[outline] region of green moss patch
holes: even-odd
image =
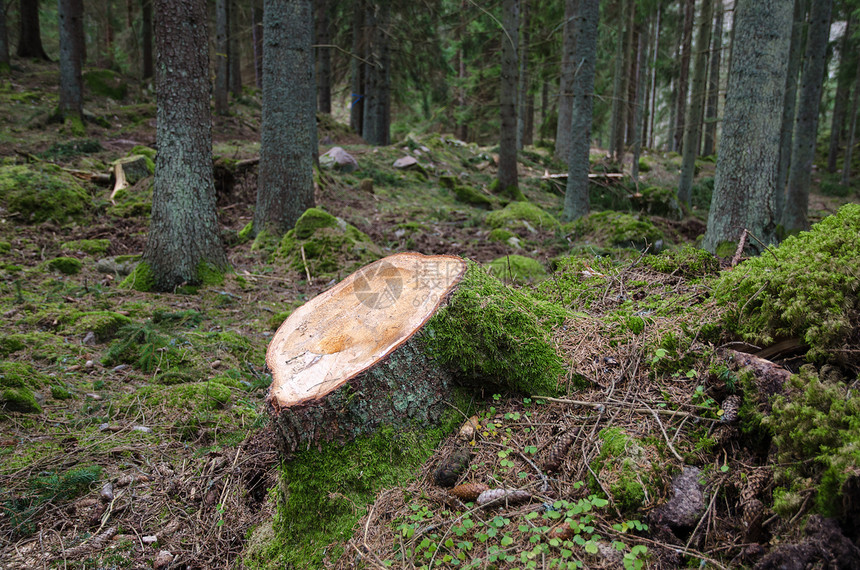
[[[492,208],[493,202],[490,198],[471,187],[462,185],[456,185],[453,189],[456,199],[460,202],[484,208]]]
[[[49,269],[59,272],[66,275],[74,275],[80,273],[82,266],[82,262],[76,258],[66,257],[57,257],[47,262],[46,265]]]
[[[318,208],[310,208],[300,217],[294,228],[283,237],[275,254],[275,258],[283,260],[293,269],[305,273],[306,269],[313,276],[345,274],[381,257],[382,252],[367,235],[341,219],[337,218]]]
[[[656,490],[652,486],[653,465],[646,447],[638,440],[617,427],[609,427],[600,431],[598,436],[601,441],[601,452],[592,464],[592,469],[602,485],[598,485],[596,480],[592,480],[592,490],[602,495],[603,488],[611,495],[611,499],[622,512],[633,512],[642,507],[648,496],[654,497]]]
[[[658,255],[643,257],[642,263],[662,273],[682,276],[688,278],[695,278],[717,274],[720,269],[719,260],[707,251],[686,245],[679,249],[665,251]]]
[[[337,560],[342,551],[341,545],[352,536],[355,526],[381,489],[397,487],[416,477],[422,465],[452,426],[446,426],[425,431],[397,431],[389,428],[346,444],[324,443],[319,448],[303,452],[283,463],[280,472],[284,494],[281,498],[274,523],[276,539],[267,542],[251,555],[269,567],[274,559],[279,567],[320,568],[327,566],[325,561]]]
[[[496,277],[505,282],[514,282],[520,284],[536,282],[546,278],[547,274],[545,269],[540,261],[520,255],[512,254],[491,261],[488,265],[491,271]]]
[[[47,377],[37,371],[30,365],[18,362],[0,361],[0,411],[14,411],[28,413],[41,413],[41,408],[35,398],[33,389],[47,385]]]
[[[62,244],[61,248],[65,250],[80,252],[92,255],[102,255],[106,253],[110,246],[110,239],[83,239],[81,240],[73,240]]]
[[[608,210],[594,213],[566,225],[565,229],[572,238],[603,246],[620,247],[629,247],[643,249],[647,246],[652,246],[658,241],[663,239],[663,233],[648,220],[626,213]]]
[[[532,230],[555,231],[560,227],[558,220],[533,203],[516,201],[508,204],[504,209],[488,213],[484,221],[492,228],[504,228],[510,230],[524,228]]]
[[[123,315],[109,311],[97,311],[93,312],[84,312],[77,316],[69,327],[78,334],[89,332],[93,332],[99,342],[104,342],[113,338],[122,327],[131,323],[131,319]]]
[[[165,383],[173,383],[169,385],[162,385],[144,386],[123,400],[121,407],[133,406],[138,397],[145,405],[160,408],[165,405],[171,408],[191,412],[214,410],[225,407],[231,400],[231,389],[220,382],[185,382],[187,378],[183,376],[166,378]]]
[[[14,214],[18,220],[28,223],[40,223],[50,220],[61,224],[69,221],[81,219],[90,207],[91,202],[89,196],[73,177],[55,167],[48,165],[16,165],[0,167],[0,202],[10,214]]]
[[[145,262],[141,262],[136,265],[134,269],[120,284],[120,288],[125,288],[132,289],[143,292],[148,292],[153,290],[155,286],[155,277],[149,264]]]
[[[564,369],[562,360],[556,350],[552,338],[553,327],[561,324],[569,315],[558,306],[534,298],[526,292],[508,287],[475,263],[469,261],[469,266],[461,284],[447,305],[439,311],[427,324],[428,342],[431,352],[444,363],[459,369],[468,377],[477,381],[498,383],[517,393],[548,395],[558,393]]]
[[[780,245],[724,273],[714,290],[717,300],[729,308],[724,317],[724,324],[733,332],[754,343],[767,345],[785,337],[801,337],[810,348],[807,358],[823,359],[831,355],[839,358],[840,352],[827,352],[832,348],[840,348],[860,326],[860,205],[849,204],[842,207],[837,214],[828,217],[808,231],[788,238]]]

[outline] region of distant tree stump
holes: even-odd
[[[293,312],[279,328],[269,346],[266,360],[274,378],[267,399],[283,452],[294,452],[321,440],[347,441],[374,431],[380,426],[428,425],[438,420],[451,396],[453,384],[451,372],[427,355],[420,334],[424,325],[448,299],[466,272],[466,261],[455,256],[425,256],[414,252],[390,256],[366,266]]]

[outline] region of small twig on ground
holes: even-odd
[[[308,282],[308,284],[311,284],[312,282],[311,276],[308,268],[305,251],[303,245],[301,245],[301,253],[303,264]]]
[[[660,429],[670,450],[675,457],[684,464],[684,460],[676,450],[671,441],[658,415],[655,410],[651,409],[647,404],[643,402],[643,404],[650,412],[653,416],[657,422]]]
[[[731,260],[731,267],[735,267],[740,261],[743,255],[743,252],[746,245],[747,237],[749,234],[747,229],[744,229],[741,235],[737,246],[736,251]]]

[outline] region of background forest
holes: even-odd
[[[57,0],[0,0],[0,568],[783,568],[860,568],[860,460],[856,385],[860,378],[860,132],[860,3],[856,0],[420,0]],[[454,338],[462,384],[439,424],[382,429],[349,442],[320,437],[301,451],[285,450],[267,409],[265,351],[276,329],[295,309],[369,262],[403,251],[464,256],[482,292],[463,329],[493,338],[479,347]],[[550,357],[519,356],[525,338],[552,346]]]

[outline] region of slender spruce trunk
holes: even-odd
[[[623,152],[624,104],[624,80],[625,76],[624,57],[625,53],[624,46],[625,36],[624,32],[627,21],[627,12],[632,3],[631,0],[618,0],[616,7],[617,18],[616,31],[616,40],[614,62],[611,115],[610,128],[609,153],[613,160],[618,161]]]
[[[228,41],[228,10],[229,0],[216,0],[215,6],[216,18],[215,82],[214,91],[215,113],[219,115],[225,115],[229,113],[228,100],[229,48]]]
[[[639,163],[643,138],[643,128],[645,111],[644,107],[645,97],[645,87],[647,75],[646,71],[647,63],[647,45],[650,43],[646,32],[643,31],[639,33],[636,64],[638,92],[635,95],[634,115],[633,120],[634,127],[633,131],[634,137],[631,142],[633,154],[631,176],[638,187],[639,177]],[[647,27],[642,30],[651,30],[650,21]]]
[[[254,52],[255,85],[258,89],[262,89],[263,70],[262,66],[263,58],[263,17],[262,0],[253,0],[252,17],[252,36]]]
[[[837,85],[831,122],[831,129],[828,149],[827,172],[835,174],[837,167],[837,158],[846,130],[846,116],[854,74],[857,55],[855,51],[856,43],[853,38],[853,27],[854,21],[853,12],[849,12],[847,23],[840,42],[839,57],[839,63],[837,75]]]
[[[19,40],[17,52],[18,57],[25,58],[31,58],[45,60],[49,59],[43,48],[41,39],[39,15],[39,0],[20,0],[19,7]]]
[[[717,0],[712,37],[712,46],[709,65],[709,74],[707,104],[705,114],[705,123],[703,148],[702,152],[706,157],[714,154],[716,147],[717,128],[719,109],[720,80],[722,44],[723,4],[722,0]]]
[[[83,43],[83,0],[58,0],[58,12],[60,43],[60,55],[59,59],[60,77],[59,104],[57,114],[59,119],[74,118],[83,122],[83,99],[82,60],[81,47]]]
[[[845,154],[843,161],[843,166],[841,180],[842,185],[848,185],[850,180],[850,172],[852,164],[852,155],[856,143],[856,139],[858,116],[858,110],[860,110],[860,58],[858,58],[858,65],[855,74],[855,81],[853,97],[853,101],[850,112],[849,123],[849,129]]]
[[[228,41],[229,79],[230,91],[234,99],[240,98],[242,94],[242,85],[240,40],[240,28],[238,2],[237,0],[230,0],[228,16],[228,24],[229,34]]]
[[[156,140],[159,151],[157,155],[150,229],[142,261],[149,266],[152,276],[152,284],[137,283],[138,287],[149,285],[156,290],[170,291],[183,284],[199,284],[214,271],[222,271],[229,265],[220,238],[216,214],[216,202],[212,163],[209,66],[206,5],[204,0],[156,0],[155,7],[158,16],[155,21],[157,121]]]
[[[390,3],[386,0],[367,3],[366,21],[371,40],[368,56],[370,64],[366,66],[364,114],[362,136],[368,144],[383,146],[390,144],[390,29]]]
[[[6,4],[4,0],[0,0],[0,72],[8,70],[10,63],[10,56],[8,40],[6,13]]]
[[[719,144],[714,192],[703,246],[708,251],[725,255],[731,254],[743,231],[747,230],[766,245],[777,240],[777,220],[775,210],[775,185],[779,155],[779,142],[788,53],[790,44],[792,6],[783,0],[738,0],[734,20],[740,42],[735,47],[724,114],[723,129]],[[757,252],[764,248],[755,240],[748,240],[748,249]]]
[[[791,45],[787,73],[780,141],[780,157],[778,173],[776,184],[776,205],[777,219],[781,220],[784,208],[786,187],[791,163],[791,154],[793,142],[794,126],[796,115],[798,79],[806,24],[807,0],[795,0],[793,7],[793,22],[791,36]]]
[[[142,28],[141,34],[142,48],[142,77],[144,80],[152,78],[154,74],[153,61],[153,25],[152,0],[141,0],[142,16],[141,14]]]
[[[705,104],[708,57],[710,46],[711,29],[713,20],[713,0],[703,0],[696,43],[697,49],[695,61],[690,104],[685,122],[685,135],[683,147],[683,158],[678,190],[678,198],[681,203],[689,205],[693,180],[695,171],[695,163],[700,147],[699,143],[702,126],[702,118]]]
[[[826,65],[826,54],[831,20],[832,0],[812,0],[810,13],[806,54],[805,53],[800,97],[798,105],[790,170],[782,221],[784,229],[789,232],[809,229],[808,212],[808,202],[818,125],[819,108]]]
[[[657,64],[659,53],[660,44],[659,40],[661,32],[663,15],[662,2],[658,4],[657,21],[654,36],[654,41],[652,59],[651,78],[650,87],[649,120],[647,144],[648,148],[655,148],[655,131],[654,126],[656,114],[657,88]]]
[[[565,0],[565,19],[563,31],[561,70],[559,89],[555,153],[556,158],[566,163],[569,157],[571,136],[571,121],[573,94],[573,84],[576,68],[575,20],[578,10],[579,0]]]
[[[678,79],[678,87],[675,112],[676,120],[672,150],[682,152],[683,139],[685,128],[685,114],[687,106],[689,75],[692,47],[692,41],[695,10],[695,0],[682,0],[684,8],[684,22],[682,30],[682,38],[680,60],[680,67]]]
[[[502,0],[502,16],[503,32],[501,36],[501,45],[500,117],[501,121],[499,161],[498,170],[498,191],[514,200],[522,197],[518,187],[517,148],[517,108],[518,70],[519,4],[518,0]]]
[[[262,232],[281,235],[291,228],[306,209],[314,206],[313,166],[316,143],[315,101],[316,89],[313,76],[314,62],[312,43],[312,15],[311,0],[264,0],[263,97],[260,164],[254,224],[254,232],[258,235]]]
[[[529,82],[530,82],[528,61],[529,55],[529,23],[528,0],[520,0],[521,6],[521,40],[519,44],[519,74],[518,97],[516,145],[517,150],[522,150],[524,145],[527,116],[527,95],[530,87]]]
[[[323,47],[316,48],[317,79],[317,106],[320,113],[331,114],[332,108],[331,97],[331,48],[327,47],[331,43],[330,6],[329,0],[317,0],[315,8],[316,16],[316,43]]]
[[[599,0],[580,0],[580,9],[576,19],[576,32],[578,71],[573,84],[573,108],[571,130],[572,135],[568,179],[564,202],[563,219],[568,222],[589,214],[589,193],[588,188],[589,154],[593,114],[594,81],[596,64],[599,11]]]

